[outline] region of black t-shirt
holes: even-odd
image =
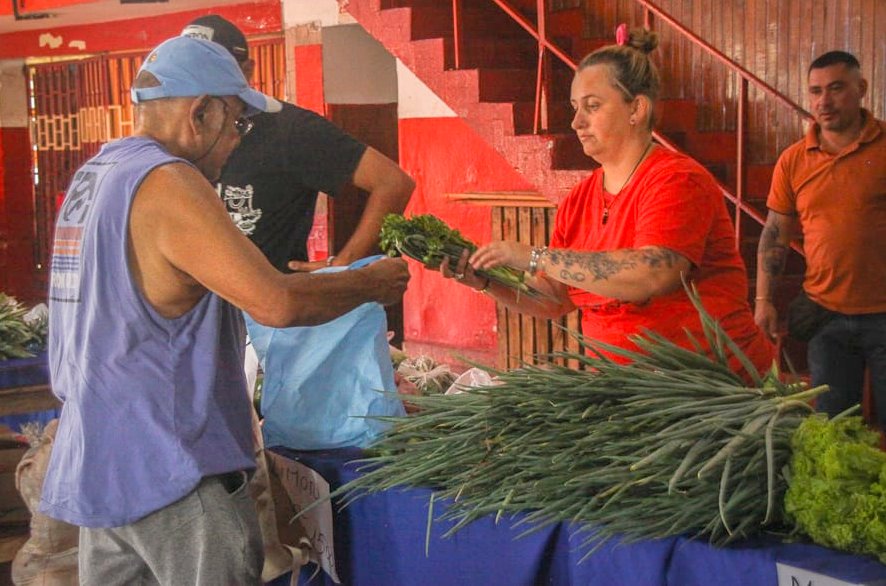
[[[284,102],[282,112],[272,114],[263,113],[252,117],[255,126],[228,159],[216,188],[236,226],[257,245],[273,265],[282,271],[289,272],[286,266],[289,260],[307,260],[306,241],[312,226],[318,191],[333,195],[351,179],[367,147],[324,118],[311,111]]]

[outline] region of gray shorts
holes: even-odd
[[[263,560],[262,540],[254,503],[247,490],[248,474],[242,471],[204,478],[195,490],[180,500],[132,524],[114,528],[80,528],[79,577],[81,586],[146,585],[181,586],[199,585],[224,586],[260,585]]]

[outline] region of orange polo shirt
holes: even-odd
[[[831,310],[850,315],[886,312],[886,122],[876,119],[865,109],[865,123],[858,140],[834,155],[821,151],[817,123],[811,126],[805,138],[784,150],[776,165],[766,205],[773,211],[798,217],[802,228],[804,250],[807,264],[804,287],[809,297]]]

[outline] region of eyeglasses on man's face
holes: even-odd
[[[241,116],[234,119],[233,124],[236,131],[240,137],[246,136],[254,128],[254,122],[249,118],[245,116]],[[225,100],[218,96],[209,96],[210,98],[219,100],[222,104],[225,117],[227,119],[229,107]]]
[[[250,118],[243,116],[234,119],[234,127],[237,132],[241,137],[245,136],[251,132],[254,127],[254,122]]]

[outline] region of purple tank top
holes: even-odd
[[[58,216],[52,259],[50,290],[49,362],[53,392],[64,402],[39,509],[49,516],[85,527],[111,527],[129,524],[189,494],[204,476],[254,467],[250,414],[243,368],[245,330],[239,310],[210,292],[180,318],[168,319],[158,315],[139,293],[127,262],[128,220],[132,199],[147,173],[161,165],[184,161],[169,154],[159,143],[143,137],[131,137],[108,144],[75,173]]]

